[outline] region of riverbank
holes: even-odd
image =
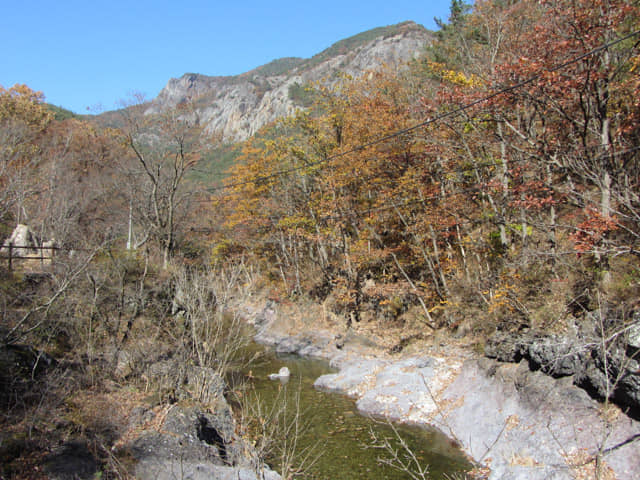
[[[242,305],[242,313],[257,329],[256,340],[281,352],[328,359],[339,372],[322,376],[316,380],[315,386],[356,398],[358,410],[365,415],[379,416],[406,423],[435,426],[457,442],[478,467],[477,474],[493,480],[582,479],[597,478],[596,468],[603,479],[633,479],[640,470],[640,455],[635,442],[640,436],[640,424],[628,417],[615,406],[598,403],[573,384],[570,378],[555,379],[539,371],[530,371],[527,363],[502,363],[485,357],[464,344],[453,345],[434,336],[414,342],[395,355],[390,345],[397,344],[397,338],[383,337],[361,325],[342,332],[320,307],[302,312],[294,306],[284,307],[274,302],[257,302]]]

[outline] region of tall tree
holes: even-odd
[[[199,161],[201,149],[208,144],[201,135],[202,129],[194,109],[187,103],[158,115],[145,115],[145,104],[141,100],[123,110],[125,118],[124,141],[133,157],[133,162],[125,165],[129,185],[124,195],[130,196],[130,207],[136,211],[139,224],[143,231],[139,246],[151,238],[159,243],[164,266],[167,266],[176,244],[176,236],[180,222],[186,210],[188,194],[184,189],[185,174]]]

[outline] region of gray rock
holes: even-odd
[[[422,27],[408,22],[396,34],[377,37],[367,43],[348,52],[327,56],[320,61],[308,61],[303,59],[290,59],[290,70],[271,73],[265,68],[259,68],[236,77],[217,77],[195,74],[186,74],[180,78],[170,80],[148,109],[146,113],[158,113],[194,98],[199,98],[198,118],[208,133],[220,132],[225,140],[234,141],[246,139],[265,125],[281,117],[292,115],[299,107],[289,95],[291,86],[303,86],[307,84],[335,79],[338,71],[355,77],[371,70],[377,69],[385,65],[389,68],[398,68],[419,54],[432,39],[432,35]],[[320,55],[313,58],[319,60]]]
[[[349,349],[353,342],[345,341],[341,350],[331,350],[330,364],[341,371],[319,377],[314,384],[317,388],[346,394],[356,398],[359,410],[367,414],[420,424],[430,424],[451,437],[477,462],[490,464],[490,480],[569,480],[575,478],[569,462],[582,462],[586,456],[594,456],[602,445],[606,449],[605,464],[615,472],[616,478],[635,478],[640,470],[640,455],[636,447],[640,432],[640,423],[623,414],[609,416],[604,423],[602,405],[592,399],[579,384],[594,393],[607,391],[604,363],[595,351],[579,348],[587,343],[560,337],[536,335],[531,332],[514,334],[499,331],[487,345],[488,355],[511,363],[502,363],[486,358],[469,360],[469,354],[451,355],[446,359],[419,357],[391,360],[364,357],[365,348]],[[627,369],[619,382],[619,392],[631,398],[637,377],[633,375],[639,365],[630,359],[614,360],[625,353],[611,347],[607,364],[612,373],[626,365]],[[622,390],[625,381],[629,383],[629,392]]]
[[[328,391],[338,392],[353,397],[359,397],[366,390],[366,383],[374,381],[378,371],[388,364],[388,362],[376,359],[358,359],[342,362],[339,373],[322,375],[314,382],[314,387]]]
[[[536,338],[532,339],[527,351],[525,351],[525,355],[535,367],[541,368],[544,372],[556,376],[569,376],[581,371],[585,356],[576,346],[581,344],[574,339],[569,339],[564,337],[550,336],[551,337]]]
[[[172,358],[153,363],[146,368],[146,377],[158,385],[158,390],[166,394],[170,394],[177,399],[192,399],[205,402],[212,402],[224,395],[225,383],[216,370],[208,367],[186,366],[178,360]]]
[[[222,399],[215,408],[215,414],[203,412],[194,407],[173,406],[167,414],[160,429],[152,429],[143,432],[128,448],[136,460],[135,475],[138,480],[173,480],[177,478],[196,480],[225,479],[234,480],[279,480],[280,476],[266,467],[258,476],[255,469],[248,466],[249,460],[246,454],[249,448],[234,432],[234,423],[230,408]]]
[[[423,358],[412,358],[391,364],[382,369],[375,377],[375,386],[363,394],[357,401],[357,407],[360,412],[366,415],[379,416],[408,423],[417,423],[424,422],[425,417],[438,409],[434,399],[436,392],[431,390],[429,385],[433,386],[436,373],[436,361],[428,356]]]
[[[219,374],[213,368],[205,367],[194,367],[189,368],[186,372],[186,379],[187,383],[186,387],[189,389],[191,394],[196,400],[204,402],[212,402],[223,397],[225,387],[225,383]]]
[[[323,348],[327,345],[320,345],[313,343],[300,349],[297,353],[298,355],[306,357],[323,357]]]
[[[612,447],[640,433],[640,426],[623,415],[613,419],[608,427],[603,424],[599,406],[581,390],[571,384],[571,379],[554,379],[540,372],[530,372],[525,361],[518,365],[472,361],[466,362],[456,379],[446,390],[441,398],[441,406],[454,405],[440,413],[434,421],[437,426],[457,439],[478,462],[491,457],[491,479],[573,479],[562,452],[571,456],[583,452],[594,455],[603,440],[606,447]],[[640,471],[640,456],[630,443],[619,450],[612,451],[605,460],[620,478],[633,478],[633,472]]]
[[[633,446],[633,442],[623,443],[640,435],[640,425],[624,415],[611,420],[609,426],[603,425],[600,406],[582,389],[575,386],[572,377],[554,378],[540,370],[531,372],[528,359],[522,358],[518,364],[498,362],[490,359],[468,360],[463,364],[461,360],[413,357],[395,361],[362,358],[342,354],[331,362],[340,366],[340,373],[320,376],[316,381],[315,386],[357,397],[357,408],[364,414],[384,417],[410,423],[433,425],[454,439],[478,462],[490,461],[492,480],[569,480],[575,478],[566,460],[583,453],[593,455],[602,441],[608,449],[624,443],[621,448],[610,451],[605,460],[620,478],[633,478],[633,472],[640,471],[640,458]]]
[[[26,225],[18,224],[13,231],[11,235],[4,243],[0,249],[0,253],[5,254],[9,252],[9,245],[19,248],[19,250],[14,250],[12,255],[16,256],[39,255],[39,251],[33,248],[39,246],[39,241],[31,229]]]
[[[235,467],[214,465],[207,463],[188,461],[163,460],[144,470],[136,470],[137,480],[174,480],[178,479],[189,480],[280,480],[281,478],[279,474],[267,468],[258,473],[251,469],[244,467]]]
[[[485,355],[490,358],[494,358],[503,362],[518,362],[527,355],[531,338],[527,336],[525,337],[516,333],[504,332],[499,331],[487,340],[485,347]]]
[[[288,380],[291,374],[289,368],[285,366],[285,367],[280,368],[279,373],[269,374],[269,379],[274,380],[284,380],[284,379]]]
[[[579,347],[581,343],[577,339],[554,336],[543,336],[537,335],[532,332],[505,332],[499,331],[489,338],[485,347],[485,356],[504,362],[517,363],[526,358],[534,369],[540,368],[547,373],[556,376],[566,376],[573,375],[581,370],[586,355]]]
[[[610,399],[625,409],[630,409],[637,416],[640,411],[640,382],[639,371],[633,367],[637,363],[627,356],[635,341],[633,333],[627,337],[626,345],[610,346],[606,352],[607,362],[604,362],[604,354],[598,348],[574,335],[570,336],[548,336],[536,335],[531,332],[520,333],[514,332],[497,332],[486,342],[485,355],[500,361],[516,363],[526,359],[532,369],[539,369],[554,377],[573,376],[573,383],[583,389],[596,399]],[[634,333],[632,328],[629,332]]]
[[[133,371],[134,364],[133,357],[130,352],[124,350],[120,350],[117,354],[116,364],[114,374],[121,379],[128,377]]]
[[[326,350],[331,341],[330,335],[323,332],[315,332],[312,334],[303,334],[292,336],[279,334],[271,331],[267,328],[263,328],[254,336],[254,340],[261,344],[270,346],[279,354],[294,354],[306,357],[317,357],[319,358],[326,357]]]
[[[200,411],[195,408],[190,408],[174,406],[168,412],[161,429],[147,431],[137,438],[131,447],[133,455],[139,461],[136,471],[165,460],[180,461],[206,462],[217,465],[223,465],[234,460],[231,445],[233,441],[233,426],[230,414],[224,411],[215,416]],[[216,433],[210,432],[207,428],[214,429]],[[214,438],[218,441],[210,440]]]
[[[640,371],[635,365],[625,368],[616,386],[615,393],[615,398],[618,404],[634,409],[636,413],[640,410]]]
[[[268,300],[264,308],[252,317],[253,324],[258,328],[266,325],[273,321],[276,314],[276,307],[275,303],[270,300]]]
[[[277,353],[288,353],[295,354],[304,349],[310,346],[312,343],[311,339],[305,336],[294,336],[292,337],[287,337],[283,338],[276,344],[275,349]]]
[[[626,340],[628,348],[631,350],[630,353],[632,355],[640,350],[640,315],[637,315],[634,324],[631,325],[627,333],[627,340]]]

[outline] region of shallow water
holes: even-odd
[[[342,395],[320,391],[313,387],[313,383],[320,375],[333,372],[326,361],[289,355],[284,356],[265,350],[263,357],[243,372],[245,379],[249,378],[251,393],[259,396],[268,409],[276,402],[283,402],[286,397],[289,411],[294,410],[295,399],[299,398],[299,407],[306,426],[298,441],[298,448],[315,446],[315,451],[322,454],[304,477],[322,480],[348,479],[410,479],[409,475],[381,463],[380,458],[390,458],[390,453],[372,447],[372,431],[379,438],[389,438],[393,445],[402,455],[404,451],[393,429],[384,422],[362,416],[357,411],[354,400]],[[421,466],[429,465],[429,479],[446,479],[471,468],[461,451],[445,436],[438,431],[402,425],[397,425],[396,430],[415,455]],[[269,380],[268,375],[277,371],[285,365],[292,371],[288,382]],[[278,470],[278,460],[272,457],[268,463]]]

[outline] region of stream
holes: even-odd
[[[252,348],[265,351],[259,360],[241,373],[250,383],[248,394],[259,397],[265,411],[273,408],[274,402],[285,403],[289,412],[294,411],[297,403],[304,427],[298,435],[297,449],[313,448],[313,456],[320,456],[306,472],[305,478],[313,478],[318,480],[381,479],[411,479],[410,475],[384,464],[379,458],[390,458],[390,452],[373,446],[372,434],[379,439],[387,438],[400,453],[404,452],[398,439],[398,435],[405,441],[422,467],[429,464],[429,479],[449,479],[471,468],[463,453],[441,432],[415,426],[399,425],[392,427],[383,421],[362,416],[358,413],[354,400],[342,395],[320,391],[313,387],[314,381],[321,375],[334,372],[326,361],[290,355],[278,355],[262,346],[255,344]],[[283,365],[290,369],[291,375],[288,381],[268,380],[268,374],[278,372]],[[279,471],[278,458],[268,458],[268,463]]]

